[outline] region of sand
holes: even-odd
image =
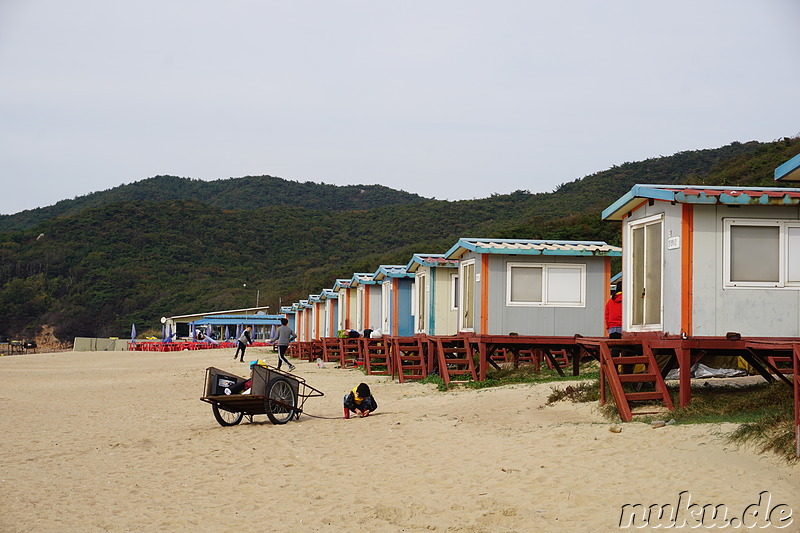
[[[432,385],[393,382],[386,378],[298,361],[296,373],[327,395],[306,401],[305,413],[331,419],[306,416],[279,427],[261,415],[234,427],[219,427],[209,405],[200,401],[205,369],[211,365],[245,375],[245,365],[232,360],[232,349],[171,353],[119,352],[72,352],[0,357],[0,429],[0,532],[205,531],[438,531],[495,532],[499,531],[588,532],[618,531],[623,504],[677,504],[680,493],[687,491],[692,503],[726,505],[730,516],[739,515],[765,491],[771,494],[771,507],[782,503],[798,514],[784,531],[800,531],[800,467],[783,465],[776,458],[726,444],[722,435],[735,427],[731,424],[672,426],[656,429],[638,421],[623,425],[622,433],[614,433],[592,404],[543,406],[554,384],[440,392]],[[360,381],[369,383],[380,406],[375,416],[342,420],[341,396]],[[276,357],[266,349],[250,348],[247,359]]]

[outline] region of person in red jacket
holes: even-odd
[[[605,325],[609,335],[609,338],[617,339],[622,337],[622,292],[618,290],[607,302],[605,308]]]

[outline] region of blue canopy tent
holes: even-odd
[[[196,326],[206,325],[209,330],[213,326],[225,326],[225,335],[226,341],[229,337],[229,326],[237,326],[237,331],[236,338],[238,339],[244,329],[245,325],[249,325],[254,327],[257,333],[253,338],[254,341],[260,333],[264,337],[269,329],[280,324],[280,319],[282,315],[209,315],[192,323]]]

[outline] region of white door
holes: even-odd
[[[628,225],[626,252],[631,272],[625,281],[626,287],[623,296],[627,312],[627,329],[631,331],[659,331],[663,329],[663,307],[662,303],[663,277],[663,220],[661,214]]]

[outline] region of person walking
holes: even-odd
[[[234,356],[235,361],[240,355],[240,362],[243,362],[244,357],[246,348],[248,344],[252,345],[252,341],[250,336],[251,326],[247,325],[244,330],[237,340],[237,349]]]
[[[282,363],[286,363],[290,372],[295,370],[295,366],[290,363],[286,358],[285,355],[291,341],[298,337],[288,325],[288,319],[284,318],[280,318],[281,325],[276,330],[273,337],[269,341],[278,345],[278,360],[277,367],[280,371]]]

